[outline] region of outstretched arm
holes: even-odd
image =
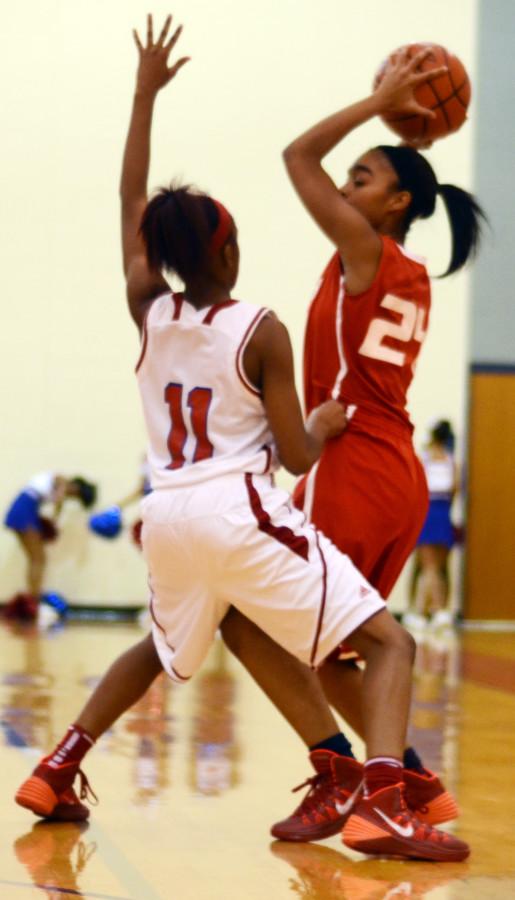
[[[168,284],[160,272],[149,269],[139,229],[142,215],[147,203],[147,185],[150,160],[150,144],[153,110],[158,92],[171,81],[188,58],[183,57],[169,68],[168,61],[171,52],[180,35],[182,27],[177,28],[170,39],[166,41],[172,18],[168,16],[156,42],[154,42],[152,18],[149,14],[147,21],[147,31],[146,46],[143,45],[135,30],[134,37],[139,53],[139,63],[131,116],[123,158],[120,188],[123,265],[130,312],[137,325],[141,327],[147,306],[154,298],[168,289]]]
[[[402,54],[387,70],[377,90],[368,97],[321,121],[290,144],[283,153],[288,172],[296,190],[308,211],[338,249],[344,263],[348,290],[352,293],[359,293],[369,287],[375,276],[381,253],[381,242],[377,233],[362,214],[348,203],[322,165],[323,158],[354,129],[375,116],[398,111],[434,117],[434,113],[417,103],[413,93],[417,85],[444,72],[446,67],[420,73],[417,69],[429,51],[423,51],[410,59]]]

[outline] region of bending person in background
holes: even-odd
[[[58,519],[64,502],[71,499],[77,500],[87,509],[95,503],[97,491],[96,486],[82,477],[69,478],[52,472],[45,472],[34,475],[13,501],[4,518],[4,525],[16,534],[26,558],[26,592],[18,594],[10,600],[4,609],[4,614],[7,618],[32,620],[37,617],[43,586],[46,562],[45,543],[56,539],[58,535]],[[47,505],[53,508],[49,517],[41,515],[41,507]]]

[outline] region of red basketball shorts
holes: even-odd
[[[307,516],[340,550],[349,556],[357,568],[378,591],[383,598],[387,598],[394,586],[407,559],[415,546],[426,516],[428,507],[428,490],[423,468],[415,453],[410,438],[387,432],[367,432],[351,422],[341,437],[328,442],[318,463],[298,483],[294,493],[294,502]]]

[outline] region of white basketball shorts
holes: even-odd
[[[234,606],[294,656],[315,669],[357,627],[386,606],[383,601],[349,559],[307,521],[303,513],[292,506],[290,495],[272,485],[270,476],[232,474],[189,487],[155,490],[142,503],[142,549],[149,569],[153,639],[164,668],[174,681],[186,682],[200,666],[229,607]]]

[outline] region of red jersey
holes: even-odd
[[[338,252],[333,256],[325,270],[309,311],[304,345],[304,389],[307,414],[316,406],[331,397],[342,400],[346,405],[357,407],[353,418],[356,422],[380,419],[412,428],[406,408],[408,389],[413,377],[415,364],[428,327],[430,307],[430,284],[426,268],[421,259],[412,255],[390,238],[382,237],[383,249],[378,271],[371,287],[360,295],[346,295],[342,263]]]

